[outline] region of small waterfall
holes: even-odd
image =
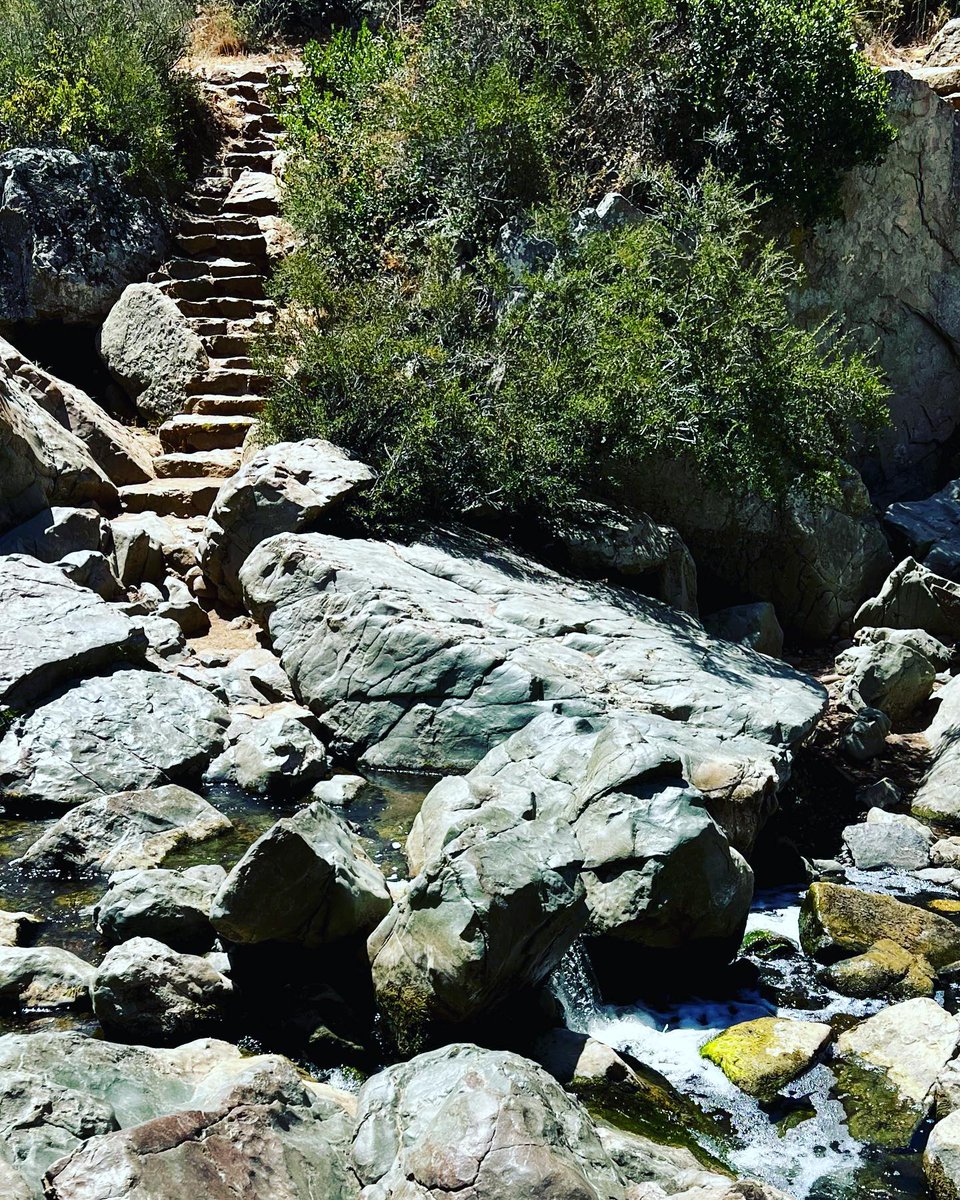
[[[579,938],[568,950],[550,978],[550,989],[562,1007],[566,1024],[569,1029],[582,1033],[588,1033],[591,1024],[601,1011],[600,995],[586,951],[583,940]]]

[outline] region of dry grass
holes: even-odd
[[[238,16],[236,8],[229,0],[207,0],[201,6],[191,29],[190,58],[233,57],[246,54],[250,48],[249,36]]]

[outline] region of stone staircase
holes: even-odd
[[[228,117],[235,132],[226,142],[219,158],[182,200],[174,231],[177,254],[150,277],[176,304],[199,336],[209,356],[209,369],[186,386],[183,409],[157,430],[163,451],[155,460],[156,480],[119,489],[127,512],[153,512],[165,517],[195,517],[207,514],[223,480],[239,468],[242,445],[263,406],[264,384],[250,358],[250,344],[257,330],[273,323],[275,305],[265,296],[269,264],[268,243],[280,211],[275,169],[281,125],[268,100],[273,88],[288,89],[296,63],[276,63],[213,67],[200,78],[210,102]]]

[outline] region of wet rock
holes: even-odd
[[[866,626],[925,631],[935,637],[953,641],[960,637],[960,586],[934,573],[908,557],[896,566],[883,585],[879,595],[863,604],[854,618],[855,627],[859,629]]]
[[[594,576],[621,576],[639,581],[639,589],[682,611],[697,616],[697,573],[692,556],[675,529],[657,523],[644,513],[613,508],[599,503],[583,504],[574,519],[554,526],[551,531],[563,558],[576,572]]]
[[[35,803],[64,806],[119,792],[153,787],[172,781],[188,782],[198,779],[221,747],[227,720],[226,710],[203,689],[171,675],[132,669],[117,669],[110,673],[74,683],[15,724],[0,743],[0,780],[7,802],[19,805]]]
[[[882,997],[899,1000],[933,996],[936,985],[936,976],[926,958],[909,953],[891,939],[883,938],[865,953],[844,960],[826,968],[821,973],[821,977],[828,986],[841,994],[861,999]]]
[[[960,764],[960,677],[951,680],[938,694],[939,709],[925,736],[931,751],[929,767],[911,803],[911,811],[918,817],[948,826],[960,825],[960,790],[956,785]]]
[[[108,1037],[133,1043],[174,1044],[222,1029],[233,1002],[233,984],[205,958],[177,952],[153,938],[136,937],[111,949],[100,964],[91,988],[94,1011]]]
[[[132,283],[123,292],[106,317],[99,335],[100,354],[112,374],[135,403],[142,418],[157,425],[182,409],[190,381],[209,369],[209,360],[201,341],[175,303],[153,283]]]
[[[3,198],[3,220],[0,238],[0,310],[5,321],[38,320],[95,321],[104,316],[128,282],[143,277],[160,261],[167,239],[156,205],[118,184],[128,168],[124,156],[93,148],[79,154],[57,148],[14,148],[0,154],[0,194]]]
[[[936,1124],[930,1134],[923,1156],[924,1171],[933,1200],[956,1200],[960,1193],[960,1112],[955,1112]]]
[[[889,896],[863,892],[854,888],[821,882],[810,886],[802,906],[800,920],[801,941],[805,951],[823,961],[866,952],[885,939],[894,941],[907,952],[927,959],[935,969],[960,959],[960,928],[943,916],[899,901]]]
[[[98,929],[108,942],[116,944],[137,937],[153,938],[178,951],[197,954],[210,950],[216,935],[209,918],[211,905],[226,876],[224,869],[218,866],[197,866],[179,870],[148,869],[118,872],[112,876],[110,886],[95,908],[94,917]]]
[[[235,714],[226,733],[226,750],[209,766],[206,777],[208,781],[231,781],[245,790],[260,794],[302,796],[315,783],[329,773],[325,749],[316,732],[316,723],[310,711],[292,703],[252,712]]]
[[[793,742],[816,724],[824,701],[821,688],[786,667],[708,635],[692,619],[629,591],[566,580],[495,543],[469,535],[438,535],[435,544],[410,546],[311,535],[282,535],[260,544],[243,565],[242,578],[252,613],[266,626],[298,695],[318,714],[331,735],[333,753],[381,767],[457,770],[474,766],[491,747],[545,711],[588,716],[619,705],[656,711],[692,726],[779,744]]]
[[[846,677],[844,691],[846,696],[851,697],[855,708],[863,707],[879,709],[889,717],[895,727],[907,721],[930,696],[937,676],[938,664],[921,651],[924,634],[919,630],[917,639],[895,637],[902,631],[882,630],[888,636],[863,639],[862,643],[843,652],[836,660],[836,673]]]
[[[202,564],[205,575],[216,588],[223,602],[239,607],[243,599],[238,574],[252,549],[274,535],[305,530],[372,483],[375,473],[331,443],[318,439],[307,439],[297,443],[278,443],[259,451],[222,485],[208,517],[202,551]]]
[[[475,824],[452,839],[439,857],[428,862],[370,937],[368,947],[378,1004],[402,1053],[412,1053],[447,1029],[477,1020],[513,997],[544,982],[582,931],[588,918],[580,875],[583,854],[569,826],[544,818],[497,830],[494,815],[487,829]]]
[[[186,1112],[159,1118],[129,1130],[113,1133],[87,1144],[53,1166],[44,1181],[46,1200],[142,1200],[146,1197],[213,1196],[211,1180],[221,1195],[269,1196],[270,1200],[302,1200],[313,1196],[327,1200],[359,1200],[359,1189],[348,1165],[349,1123],[343,1111],[331,1101],[326,1111],[263,1105],[242,1105],[215,1112]]]
[[[881,809],[872,809],[867,813],[866,822],[846,827],[843,832],[843,839],[857,869],[866,870],[888,867],[909,871],[921,869],[929,865],[934,836],[927,826],[915,819],[902,814],[893,814]]]
[[[94,870],[109,874],[117,871],[157,866],[172,852],[186,845],[201,843],[231,830],[231,822],[200,796],[176,785],[168,785],[159,788],[120,793],[98,798],[73,808],[42,834],[17,862],[39,871],[81,872]]]
[[[360,776],[344,775],[335,775],[331,779],[322,781],[314,786],[311,793],[313,798],[335,808],[348,807],[352,801],[356,799],[367,785],[367,781]]]
[[[742,644],[770,657],[781,657],[784,636],[773,605],[768,602],[759,603],[740,605],[716,611],[703,618],[704,627],[715,636]]]
[[[854,761],[861,762],[869,761],[882,753],[885,747],[887,735],[891,732],[892,725],[888,716],[878,709],[865,707],[856,714],[843,738],[843,745],[846,752]]]
[[[960,1044],[960,1020],[930,999],[913,999],[891,1006],[842,1034],[835,1045],[838,1088],[853,1136],[870,1144],[894,1147],[908,1147],[917,1128],[932,1110],[936,1080]]]
[[[24,382],[0,368],[0,532],[5,532],[53,506],[86,507],[93,505],[115,510],[119,503],[117,490],[80,440],[64,428],[36,403]]]
[[[706,1043],[700,1051],[703,1056],[717,1065],[734,1084],[747,1094],[770,1101],[784,1087],[809,1069],[832,1035],[831,1027],[823,1023],[771,1017],[763,1017],[732,1026]]]
[[[316,801],[291,817],[282,819],[252,845],[227,877],[216,898],[210,916],[220,936],[243,945],[277,940],[313,949],[353,935],[369,933],[390,909],[389,893],[379,868],[369,859],[358,838],[338,816]]]
[[[147,642],[137,626],[90,591],[70,581],[58,567],[16,554],[0,559],[0,707],[21,708],[37,701],[74,676],[125,660],[142,658]]]
[[[388,1068],[367,1082],[360,1091],[352,1160],[362,1188],[372,1195],[425,1197],[436,1191],[454,1192],[469,1189],[481,1200],[538,1193],[546,1200],[582,1196],[597,1200],[624,1200],[623,1185],[586,1111],[537,1065],[516,1055],[461,1044],[449,1046]]]
[[[3,946],[0,950],[0,1005],[6,1008],[19,1007],[34,1009],[46,1009],[88,1007],[90,999],[89,992],[96,969],[68,951],[57,947],[35,947]]]
[[[681,1146],[661,1144],[635,1132],[627,1133],[599,1122],[596,1128],[604,1149],[628,1186],[634,1184],[636,1200],[660,1200],[661,1196],[689,1196],[689,1200],[722,1200],[723,1196],[731,1197],[730,1180],[719,1172],[707,1170],[691,1151]]]

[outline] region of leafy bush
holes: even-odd
[[[451,257],[438,252],[415,284],[392,272],[342,287],[309,261],[294,268],[296,303],[268,349],[278,383],[266,415],[276,437],[326,436],[375,466],[381,474],[370,500],[372,519],[384,525],[438,512],[504,525],[554,513],[586,493],[602,493],[622,462],[691,453],[709,476],[760,495],[778,495],[796,478],[823,495],[842,472],[852,422],[874,429],[883,421],[885,391],[862,358],[824,350],[826,335],[801,332],[791,324],[786,300],[796,269],[772,244],[755,242],[752,207],[736,187],[709,171],[699,186],[687,189],[668,174],[648,180],[646,217],[622,228],[575,235],[560,213],[543,214],[540,233],[553,235],[554,258],[518,281],[496,260],[469,276],[451,267]]]
[[[59,145],[79,152],[92,144],[125,153],[132,173],[162,186],[177,180],[183,172],[185,128],[189,119],[189,84],[173,70],[181,52],[191,10],[185,0],[0,0],[0,145]]]
[[[884,111],[886,87],[881,75],[851,48],[852,12],[841,0],[691,0],[682,17],[680,60],[672,127],[687,166],[698,169],[706,159],[745,178],[780,205],[794,209],[801,218],[815,218],[829,208],[843,170],[878,157],[893,136]]]

